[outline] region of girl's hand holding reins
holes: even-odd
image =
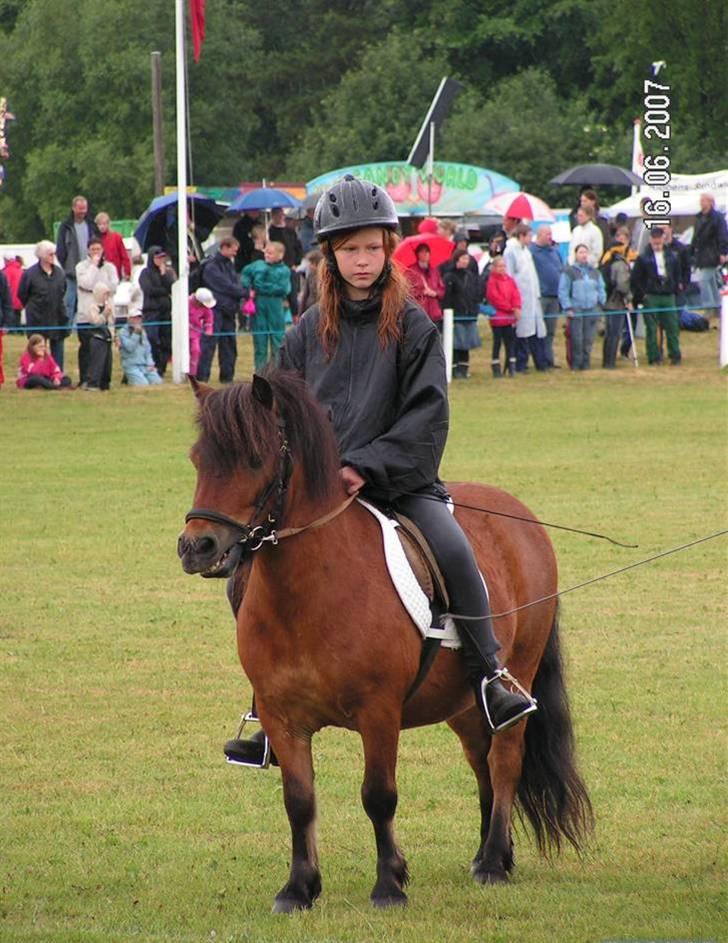
[[[351,495],[359,491],[366,483],[360,474],[352,466],[343,466],[340,470],[340,477],[347,494]]]

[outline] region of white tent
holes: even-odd
[[[666,216],[692,216],[700,212],[699,198],[701,193],[709,193],[714,196],[717,209],[725,213],[728,209],[728,170],[692,175],[673,174],[669,183],[661,187],[641,187],[638,192],[603,210],[607,216],[612,217],[624,212],[628,217],[640,217],[640,201],[646,197],[655,200],[667,201],[670,205],[670,211],[665,213]]]

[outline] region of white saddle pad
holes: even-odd
[[[371,504],[359,498],[358,503],[365,508],[379,521],[383,540],[383,548],[388,570],[394,586],[406,610],[423,637],[436,637],[441,639],[444,647],[456,649],[461,647],[458,635],[452,619],[446,618],[444,627],[432,626],[429,602],[426,595],[420,586],[407,559],[396,531],[400,524],[387,517]]]

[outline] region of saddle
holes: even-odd
[[[449,607],[449,599],[443,576],[425,537],[413,521],[401,513],[393,512],[392,516],[399,526],[396,533],[408,562],[419,585],[427,597],[431,605],[436,602],[440,602],[445,612]]]

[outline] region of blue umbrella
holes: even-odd
[[[151,245],[167,245],[169,230],[176,226],[177,216],[177,192],[154,198],[140,218],[133,234],[143,251]],[[194,224],[195,235],[200,242],[204,241],[218,222],[225,215],[226,209],[212,199],[199,194],[188,194],[187,199],[189,218]]]
[[[229,207],[229,212],[240,212],[261,210],[269,210],[277,208],[297,208],[302,205],[300,201],[287,192],[276,188],[263,187],[252,190],[235,200]]]

